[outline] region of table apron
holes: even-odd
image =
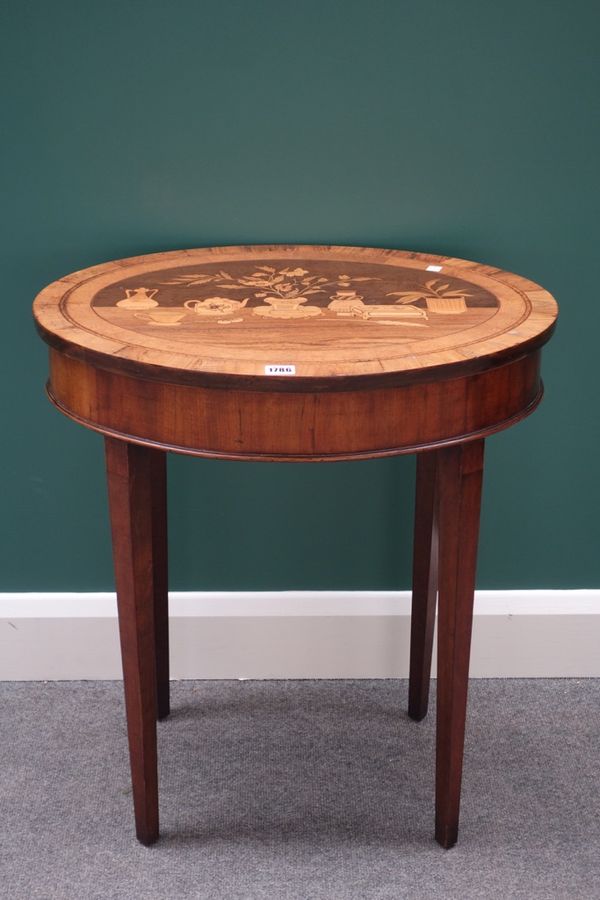
[[[539,349],[510,362],[462,377],[390,387],[324,392],[257,391],[195,386],[149,380],[103,370],[51,348],[48,393],[53,403],[67,416],[96,431],[139,443],[197,456],[236,459],[298,461],[318,461],[365,458],[414,452],[486,436],[509,426],[534,411],[542,396]]]

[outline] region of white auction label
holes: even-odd
[[[265,375],[296,375],[295,365],[287,364],[271,364],[269,365],[265,365]]]
[[[426,271],[429,271],[438,272],[442,271],[442,266],[436,265],[429,265],[426,267]]]

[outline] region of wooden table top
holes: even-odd
[[[277,382],[353,379],[388,383],[432,376],[442,367],[458,375],[501,363],[543,344],[550,337],[557,315],[557,304],[549,293],[529,279],[472,261],[406,251],[340,246],[260,245],[195,249],[153,254],[104,263],[66,276],[43,289],[34,302],[35,321],[44,339],[55,348],[99,367],[133,374],[152,371],[156,379],[210,385],[211,379],[259,382],[268,379],[270,391]]]

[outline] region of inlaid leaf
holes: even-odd
[[[244,284],[250,287],[269,287],[269,283],[266,279],[262,278],[252,278],[250,275],[246,278],[240,278],[240,284]]]
[[[420,299],[424,296],[422,292],[391,292],[386,295],[389,296],[397,296],[403,298],[407,301]]]
[[[198,273],[194,274],[177,276],[171,280],[160,283],[164,284],[199,284],[206,283],[212,280],[214,276]]]

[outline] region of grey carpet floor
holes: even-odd
[[[0,896],[9,900],[122,898],[126,900],[222,900],[352,900],[509,898],[567,900],[600,899],[600,680],[496,680],[471,682],[461,825],[458,846],[446,852],[433,842],[434,711],[419,725],[406,718],[407,683],[399,680],[355,681],[178,682],[172,685],[173,715],[159,726],[161,841],[147,849],[134,839],[121,684],[117,683],[7,683],[0,685]]]

